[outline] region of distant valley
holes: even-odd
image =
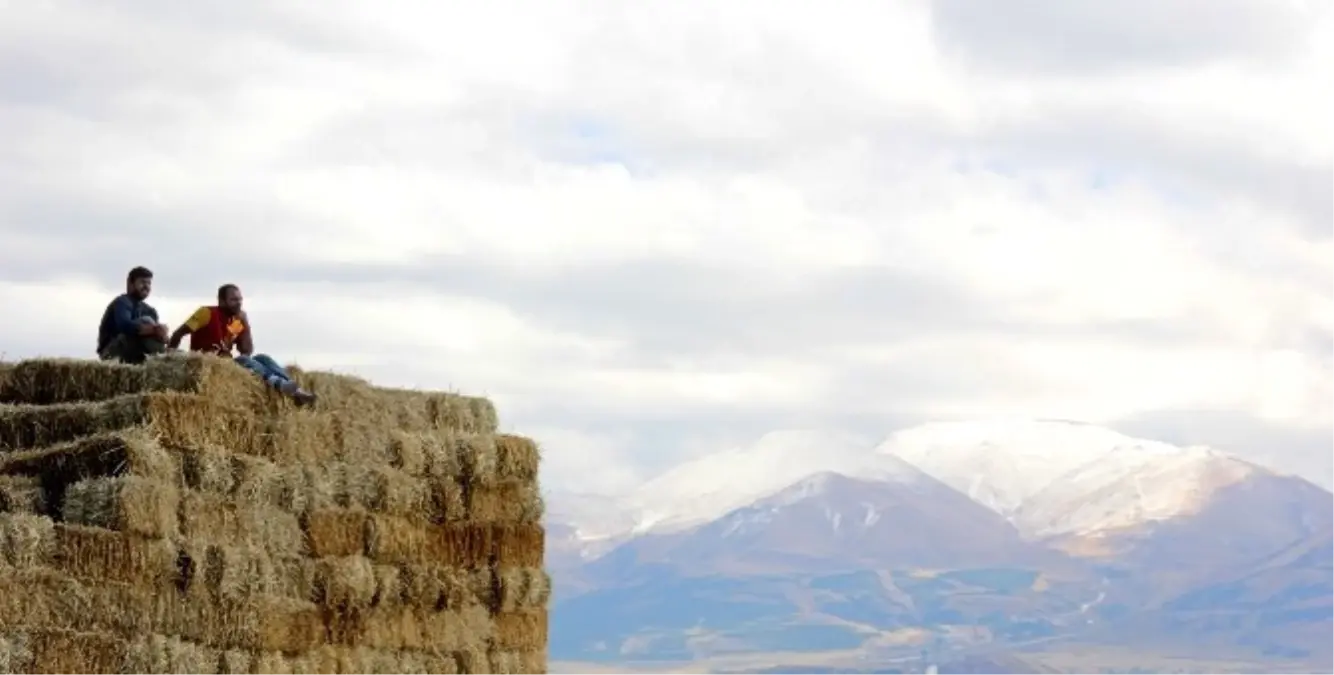
[[[1171,654],[1233,656],[1240,662],[1324,667],[1332,660],[1334,497],[1324,489],[1206,448],[1180,448],[1070,422],[1008,420],[930,425],[898,432],[876,445],[835,433],[783,432],[679,466],[625,496],[548,495],[549,561],[556,583],[551,629],[552,662],[627,664],[727,663],[753,654],[752,670],[795,664],[808,673],[813,654],[845,672],[862,663],[864,672],[909,672],[933,663],[944,670],[973,658],[1024,659],[1023,652],[1126,647]]]

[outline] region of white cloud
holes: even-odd
[[[695,454],[729,417],[774,428],[834,421],[1015,413],[1109,421],[1167,410],[1226,410],[1294,430],[1331,427],[1331,139],[1326,77],[1331,19],[1323,4],[1231,1],[1202,27],[1145,20],[1146,6],[1065,5],[1008,17],[1031,35],[1085,34],[1085,43],[998,43],[991,27],[959,23],[951,2],[760,3],[636,5],[591,0],[565,5],[393,3],[201,3],[188,14],[161,3],[123,7],[72,1],[6,6],[0,41],[0,122],[11,141],[0,161],[0,301],[27,319],[6,333],[6,354],[89,353],[94,321],[130,265],[156,268],[160,311],[174,323],[225,280],[244,285],[264,349],[302,364],[355,370],[387,383],[461,389],[492,395],[518,431],[549,434],[548,480],[622,487],[673,455]],[[665,448],[648,421],[680,430]],[[1182,0],[1161,16],[1193,10]]]

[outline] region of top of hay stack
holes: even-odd
[[[86,359],[46,358],[0,364],[0,404],[42,405],[103,402],[123,396],[156,392],[177,392],[206,395],[215,404],[232,409],[266,410],[275,405],[290,405],[290,401],[269,389],[258,378],[229,359],[195,353],[178,353],[152,358],[141,367]],[[494,432],[498,425],[494,406],[488,399],[448,393],[377,387],[360,378],[324,372],[306,372],[292,366],[292,375],[304,386],[319,396],[318,409],[379,420],[408,417],[421,424],[443,428],[463,428],[484,433]]]

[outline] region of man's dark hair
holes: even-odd
[[[154,277],[152,271],[145,267],[137,266],[130,270],[127,276],[127,283],[133,283],[140,279],[150,279]]]
[[[239,290],[238,286],[234,284],[228,283],[219,287],[217,291],[217,299],[220,304],[225,302],[227,294],[234,290]]]

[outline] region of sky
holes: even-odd
[[[95,323],[133,265],[155,270],[154,306],[173,327],[228,281],[242,286],[259,350],[284,361],[362,375],[378,383],[491,396],[506,428],[541,441],[548,489],[621,492],[675,463],[787,428],[839,429],[875,437],[924,421],[1012,415],[1082,420],[1170,442],[1208,444],[1330,486],[1334,398],[1334,269],[1330,1],[1280,0],[1088,0],[656,3],[224,0],[0,1],[0,300],[10,321],[0,336],[3,357],[93,356]]]

